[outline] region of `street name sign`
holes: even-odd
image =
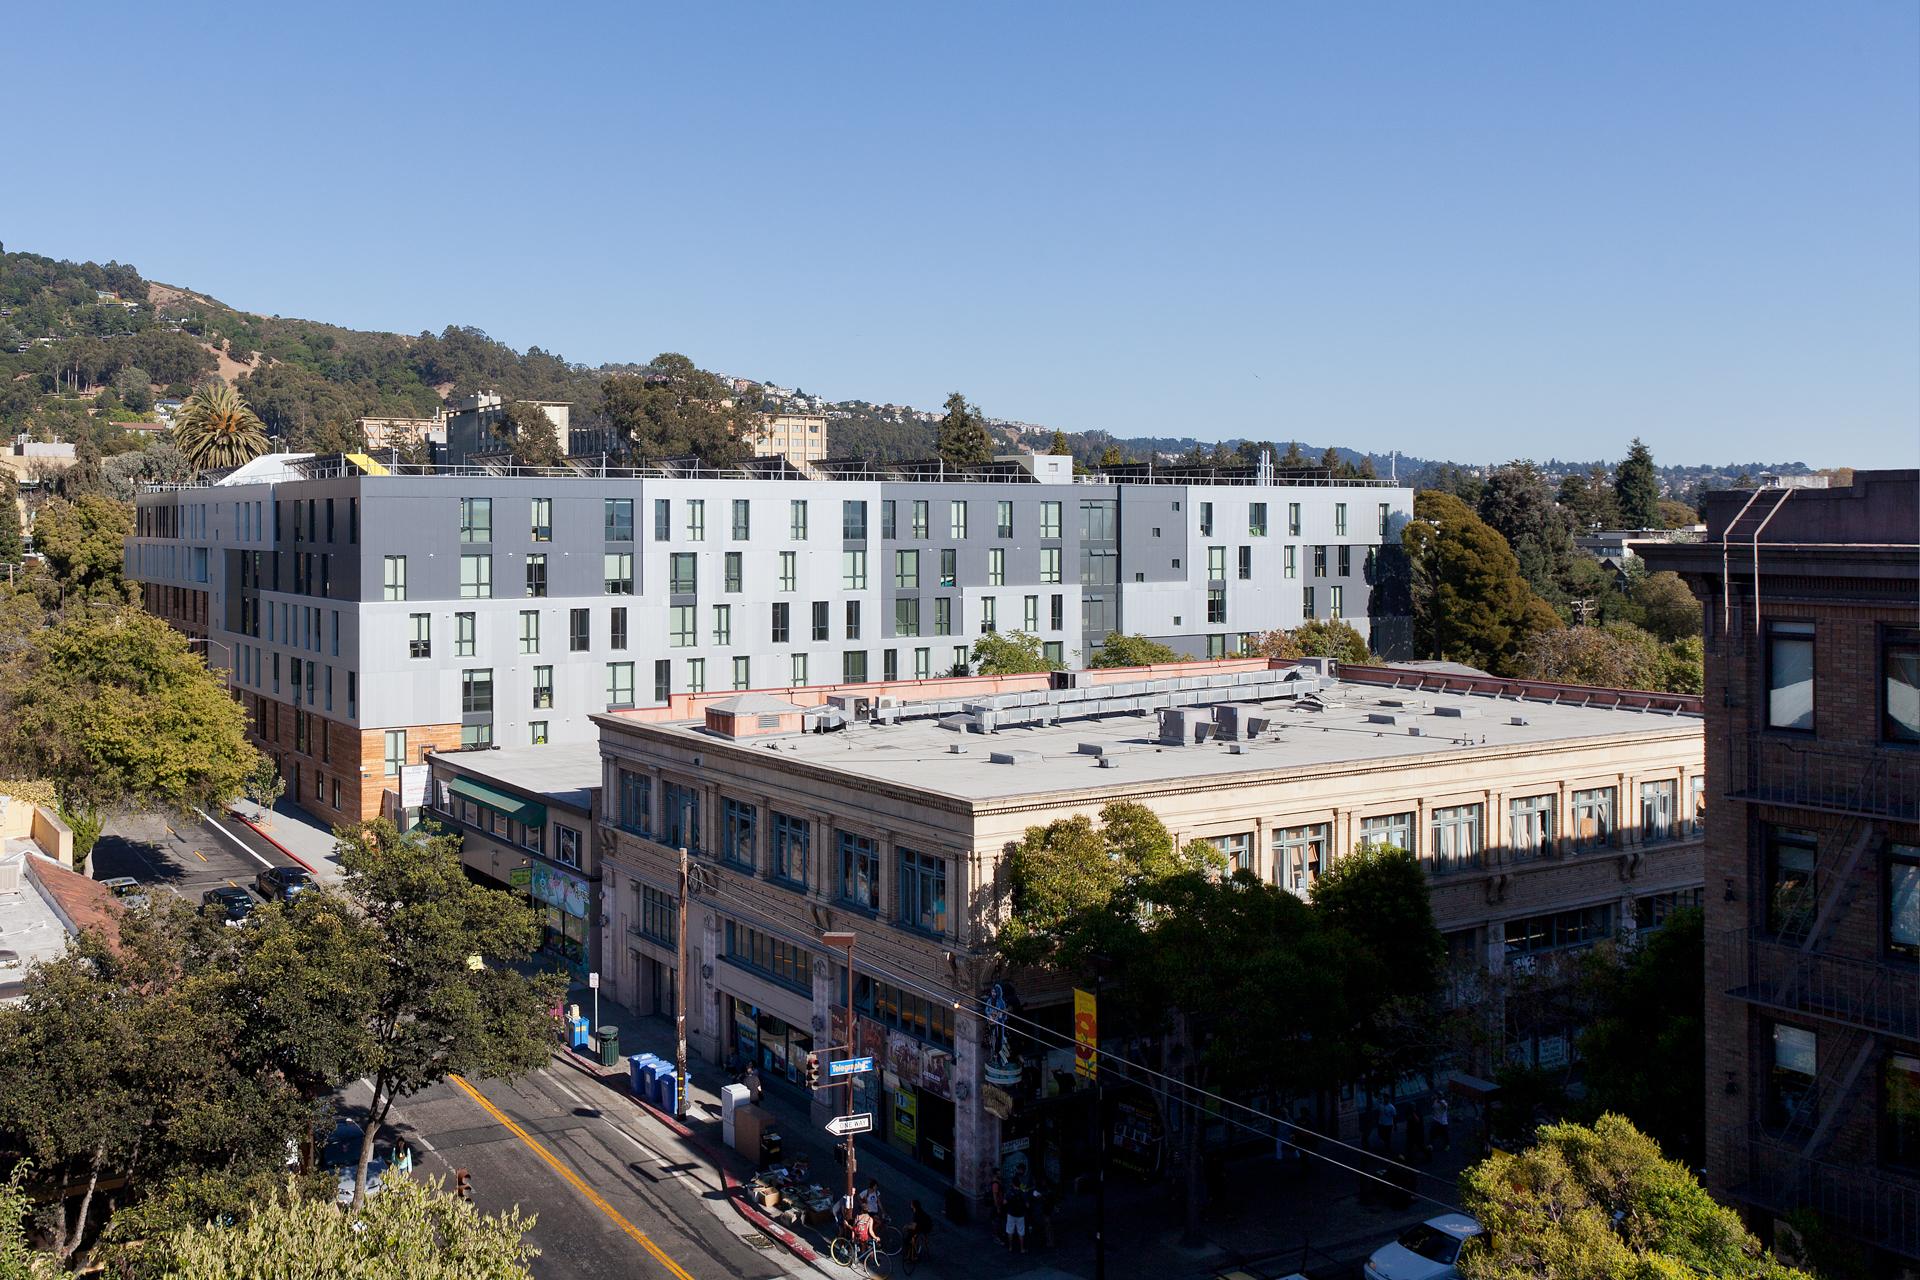
[[[874,1069],[874,1058],[871,1056],[834,1060],[829,1063],[828,1073],[830,1078],[835,1078],[869,1072]]]

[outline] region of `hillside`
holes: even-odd
[[[91,442],[105,455],[138,446],[118,424],[149,419],[156,396],[185,396],[197,382],[216,375],[234,382],[285,448],[341,448],[356,443],[354,421],[361,416],[428,416],[451,395],[494,389],[510,399],[569,400],[577,428],[603,426],[600,387],[607,375],[645,368],[639,363],[582,366],[536,347],[519,352],[468,326],[408,336],[240,311],[189,287],[146,280],[133,265],[66,262],[0,248],[0,432]],[[1096,430],[1065,434],[1071,452],[1089,466],[1105,457],[1239,464],[1269,446],[1278,458],[1292,445],[1317,462],[1329,450],[1346,467],[1427,485],[1482,467],[1311,442],[1229,440],[1220,444],[1186,435],[1124,439]],[[738,397],[764,397],[765,406],[827,413],[834,455],[889,461],[928,457],[934,452],[936,415],[908,407],[855,400],[831,402],[752,379],[733,379]],[[1662,485],[1672,495],[1767,472],[1805,473],[1804,463],[1756,462],[1660,469]],[[989,426],[1008,447],[1047,448],[1054,433],[1041,425],[988,418]],[[1541,467],[1554,480],[1612,463],[1552,461]]]

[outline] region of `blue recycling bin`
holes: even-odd
[[[643,1090],[643,1069],[650,1063],[657,1061],[656,1055],[649,1053],[629,1055],[630,1078],[629,1083],[630,1093],[637,1098],[646,1096]]]
[[[678,1082],[670,1065],[657,1078],[657,1092],[655,1106],[670,1115],[677,1112]]]
[[[578,1017],[571,1020],[570,1033],[570,1039],[571,1047],[577,1050],[586,1048],[589,1043],[589,1020],[584,1017]]]

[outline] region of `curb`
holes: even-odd
[[[729,1202],[742,1217],[802,1261],[817,1264],[821,1257],[810,1246],[750,1204],[739,1194],[741,1182],[727,1169],[725,1150],[714,1146],[674,1116],[631,1094],[629,1089],[602,1074],[594,1064],[582,1060],[571,1049],[557,1048],[549,1051],[552,1058],[565,1061],[577,1071],[592,1078],[602,1086],[620,1093],[677,1136],[693,1145],[712,1163],[719,1174]]]
[[[281,853],[310,874],[318,878],[318,873],[313,866],[275,838],[257,823],[234,810],[226,810],[229,817],[247,826]]]

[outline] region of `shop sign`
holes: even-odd
[[[1567,1063],[1567,1041],[1564,1035],[1542,1036],[1538,1042],[1538,1066],[1543,1069],[1564,1067]]]
[[[893,1124],[895,1140],[911,1150],[917,1142],[917,1098],[911,1089],[904,1089],[897,1092],[894,1097]]]
[[[1075,1073],[1080,1078],[1093,1079],[1097,1074],[1098,1021],[1096,997],[1091,993],[1075,988],[1074,997]]]
[[[544,864],[537,864],[531,867],[530,893],[534,899],[559,907],[563,913],[580,919],[587,915],[590,896],[588,882]]]
[[[532,871],[530,867],[522,866],[513,868],[509,872],[509,882],[512,887],[524,889],[528,888],[532,879]]]
[[[1022,1137],[1015,1139],[1000,1143],[1000,1152],[1003,1157],[1029,1149],[1031,1142],[1031,1137]]]

